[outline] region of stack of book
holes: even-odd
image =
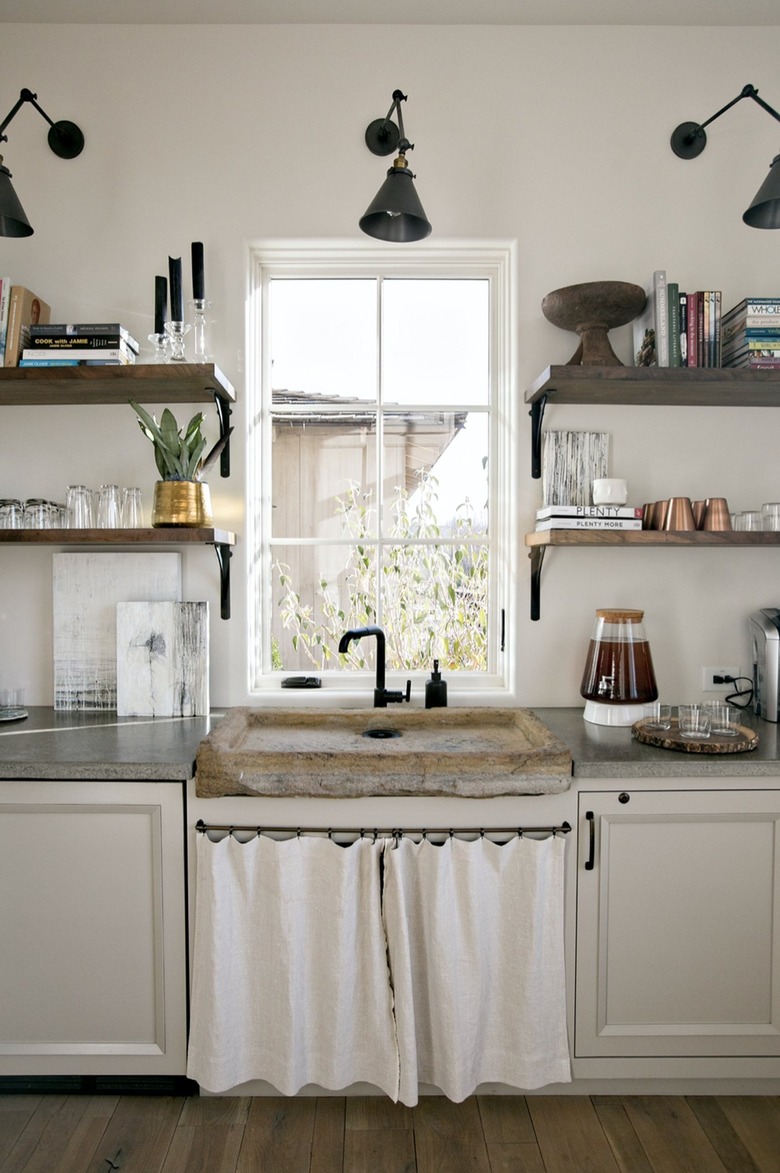
[[[550,505],[537,510],[535,531],[545,531],[557,529],[578,530],[642,530],[642,507],[601,505],[595,506],[569,505]]]
[[[139,351],[139,344],[120,323],[89,323],[68,325],[31,325],[30,330],[29,345],[23,349],[19,365],[25,367],[96,365],[129,365],[136,361]]]
[[[770,298],[746,298],[730,309],[723,319],[722,329],[723,345],[722,366],[735,368],[780,370],[780,297]]]
[[[680,290],[679,283],[668,281],[666,270],[657,270],[647,288],[647,300],[644,312],[634,323],[634,347],[636,366],[656,365],[663,367],[718,367],[721,363],[721,290],[703,290],[690,293]]]

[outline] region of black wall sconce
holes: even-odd
[[[757,88],[748,83],[737,96],[703,123],[686,122],[679,125],[671,135],[671,148],[677,156],[684,159],[693,159],[703,151],[707,141],[704,128],[744,98],[751,98],[780,122],[780,114],[759,97]],[[774,229],[780,228],[780,165],[780,153],[772,161],[768,175],[742,218],[747,225],[755,228]]]
[[[29,101],[49,124],[48,141],[51,150],[61,158],[70,159],[79,155],[84,147],[84,136],[79,127],[70,121],[53,122],[37,103],[37,95],[26,89],[22,89],[17,102],[0,125],[0,142],[8,141],[4,131],[23,105]],[[31,235],[33,231],[11,182],[11,173],[4,164],[0,154],[0,236],[15,237],[25,237]]]
[[[386,117],[371,122],[365,133],[366,144],[371,152],[385,157],[397,149],[399,153],[376,196],[359,222],[362,231],[374,238],[399,243],[412,242],[426,238],[432,231],[414,186],[414,177],[409,169],[405,154],[414,147],[405,136],[400,102],[408,100],[399,89],[393,92],[393,103]],[[390,118],[397,111],[398,127]]]

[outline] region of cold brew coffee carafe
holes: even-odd
[[[657,699],[658,694],[650,651],[642,623],[644,611],[604,609],[596,611],[596,619],[583,675],[580,691],[585,700],[584,719],[594,724],[607,725],[630,725],[644,716],[643,706]]]

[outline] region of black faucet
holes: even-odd
[[[377,641],[376,676],[374,695],[374,707],[387,707],[388,703],[410,702],[411,681],[407,680],[405,692],[398,690],[388,690],[385,686],[386,641],[384,632],[380,626],[368,626],[361,628],[348,630],[341,638],[337,650],[342,654],[347,652],[351,641],[357,640],[365,636],[375,636]]]

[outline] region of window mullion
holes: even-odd
[[[385,506],[384,481],[384,380],[383,376],[384,359],[383,306],[384,283],[382,277],[377,276],[376,319],[377,341],[376,351],[377,355],[376,389],[377,399],[376,452],[377,482],[377,540],[375,549],[376,567],[376,610],[377,622],[381,627],[383,619],[382,565],[384,557]]]

